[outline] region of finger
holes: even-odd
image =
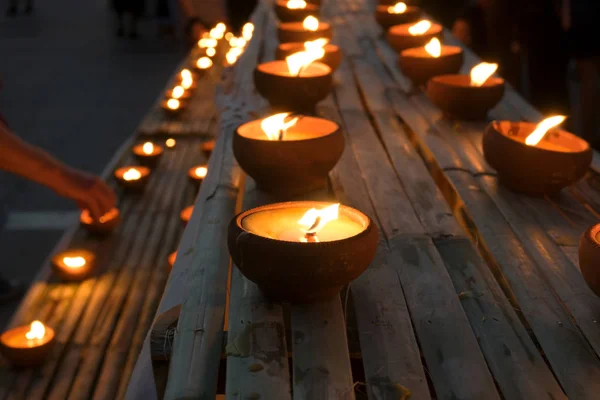
[[[99,201],[103,211],[106,213],[116,206],[116,196],[113,190],[104,182],[100,181],[97,187],[98,197],[98,201]]]
[[[89,211],[91,215],[94,220],[98,220],[104,213],[102,212],[101,208],[97,202],[93,197],[91,197],[85,201],[85,206]]]

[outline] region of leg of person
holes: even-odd
[[[598,58],[577,58],[576,63],[577,69],[580,81],[580,95],[579,99],[580,105],[581,129],[582,129],[581,136],[585,139],[595,148],[600,148],[600,138],[598,135],[598,102],[600,98],[598,91],[600,64]]]

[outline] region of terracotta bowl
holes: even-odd
[[[579,264],[581,272],[589,287],[600,297],[600,237],[598,236],[600,232],[600,224],[596,224],[585,231],[580,238],[579,247]]]
[[[388,8],[391,5],[377,5],[375,13],[375,18],[381,27],[386,31],[393,26],[397,25],[408,24],[412,24],[419,21],[421,13],[421,11],[418,7],[414,6],[408,6],[406,12],[399,14],[392,14],[388,12]]]
[[[321,38],[326,38],[331,40],[332,36],[332,30],[329,23],[320,22],[317,31],[308,31],[303,28],[303,22],[285,22],[279,24],[278,31],[278,38],[280,43],[293,42],[302,42],[315,40]]]
[[[0,353],[13,365],[19,367],[34,367],[43,363],[47,358],[56,342],[55,337],[55,331],[51,328],[45,325],[45,337],[49,337],[41,344],[34,347],[17,347],[6,345],[11,342],[11,336],[22,337],[30,330],[30,325],[25,325],[14,328],[3,333],[0,337]]]
[[[154,167],[159,163],[162,156],[165,150],[161,146],[154,144],[153,152],[150,154],[145,154],[143,151],[143,143],[141,143],[132,147],[132,152],[134,156],[141,166]]]
[[[229,226],[228,235],[228,247],[234,263],[247,278],[256,283],[268,298],[274,301],[297,303],[309,303],[329,299],[337,295],[344,286],[362,274],[373,260],[378,243],[378,232],[371,219],[359,211],[346,206],[340,206],[340,215],[345,215],[365,227],[363,231],[354,236],[339,240],[316,243],[303,243],[271,239],[248,231],[243,226],[243,219],[256,212],[296,206],[323,207],[330,204],[315,202],[292,202],[271,204],[243,212],[234,217]]]
[[[537,146],[529,146],[524,143],[525,139],[535,129],[536,124],[526,122],[494,121],[486,129],[483,136],[483,150],[486,161],[497,171],[499,182],[514,191],[536,196],[559,194],[560,190],[582,178],[589,168],[592,158],[592,152],[588,143],[574,135],[562,130],[551,130]],[[570,150],[566,151],[556,151],[555,146]]]
[[[490,77],[481,87],[471,86],[471,80],[470,75],[440,75],[434,77],[428,81],[427,86],[426,93],[430,100],[442,110],[448,114],[458,119],[469,120],[482,120],[486,119],[488,111],[500,102],[504,94],[504,80],[497,77]]]
[[[433,23],[429,31],[422,35],[418,35],[414,36],[410,34],[408,30],[415,23],[408,23],[390,27],[387,33],[387,40],[391,47],[398,53],[406,49],[417,47],[421,47],[427,44],[432,39],[436,37],[441,40],[443,35],[443,29],[441,25]]]
[[[67,250],[56,254],[52,257],[51,264],[54,272],[62,281],[80,281],[87,278],[93,274],[96,255],[88,250],[80,249],[71,249],[73,250]],[[70,269],[66,268],[63,259],[66,257],[76,257],[78,256],[83,257],[86,261],[85,265],[76,269]]]
[[[147,167],[137,165],[135,166],[126,166],[119,168],[115,170],[114,175],[119,184],[125,188],[129,190],[138,191],[144,189],[148,182],[150,177],[151,170]],[[141,179],[127,181],[123,179],[123,175],[130,167],[135,167],[141,174]]]
[[[83,210],[80,215],[80,224],[84,227],[90,232],[98,234],[106,234],[110,233],[119,225],[120,221],[120,213],[117,208],[113,208],[107,213],[103,217],[102,222],[98,219],[93,219],[90,214],[88,210]]]
[[[311,15],[313,16],[317,16],[319,12],[319,5],[307,2],[307,6],[303,9],[291,9],[287,8],[287,4],[288,0],[277,0],[274,7],[276,15],[281,22],[301,22],[307,17]]]
[[[324,46],[325,54],[323,58],[318,61],[328,65],[334,73],[342,62],[342,52],[338,45],[328,44]],[[282,43],[277,47],[276,54],[276,60],[285,60],[285,58],[293,54],[304,50],[304,43],[298,42],[290,42],[286,43]]]
[[[450,74],[456,74],[461,68],[463,61],[463,53],[461,48],[457,46],[442,46],[442,52],[440,57],[436,58],[429,56],[423,47],[406,49],[401,52],[399,59],[399,66],[402,72],[415,84],[420,85],[425,83],[434,76]]]
[[[286,135],[287,140],[279,141],[272,141],[267,139],[260,126],[261,120],[257,120],[241,125],[236,131],[233,141],[233,148],[234,154],[241,168],[254,179],[259,188],[267,192],[293,195],[307,192],[327,185],[328,173],[336,164],[344,151],[344,137],[339,125],[326,119],[304,116],[299,119],[296,125],[290,128]]]
[[[318,102],[326,98],[333,86],[332,71],[327,65],[319,62],[311,63],[299,77],[289,75],[285,61],[277,60],[257,65],[254,74],[254,80],[255,86],[260,95],[269,101],[271,106],[277,109],[296,111],[305,111],[312,112]]]

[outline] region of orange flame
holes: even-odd
[[[167,107],[172,110],[176,110],[180,107],[180,103],[179,100],[175,99],[169,99],[167,102]]]
[[[174,148],[176,144],[176,140],[173,138],[168,138],[165,143],[166,147],[170,148]]]
[[[211,47],[209,48],[207,48],[205,52],[208,57],[214,57],[216,55],[216,51],[215,48]]]
[[[208,57],[202,57],[198,59],[196,65],[199,69],[206,69],[210,68],[213,64],[212,60]]]
[[[338,203],[327,207],[320,210],[313,208],[307,211],[303,216],[297,223],[306,227],[305,233],[309,235],[313,235],[317,233],[328,223],[334,220],[338,219],[339,213],[339,208],[340,204]]]
[[[177,86],[173,88],[172,93],[172,98],[177,99],[181,98],[185,92],[185,89],[181,86]]]
[[[529,146],[536,146],[543,138],[549,130],[555,127],[563,122],[567,117],[559,115],[546,118],[538,124],[533,132],[526,137],[525,144]]]
[[[288,69],[291,75],[296,76],[300,76],[301,70],[305,68],[309,65],[315,61],[321,59],[325,54],[325,50],[321,47],[313,47],[304,51],[298,52],[286,57],[286,61]]]
[[[26,339],[31,340],[42,340],[45,335],[46,329],[43,323],[38,320],[34,320],[30,325],[30,330],[27,332],[25,334]]]
[[[82,267],[86,264],[86,261],[84,257],[78,256],[74,256],[76,257],[63,257],[63,263],[68,267],[72,269],[78,269]]]
[[[195,168],[194,172],[197,177],[202,178],[206,177],[208,171],[207,167],[203,166],[202,166]]]
[[[319,20],[313,16],[309,16],[304,19],[303,23],[303,27],[305,30],[312,31],[317,31],[319,27]]]
[[[151,142],[147,142],[143,144],[142,149],[143,153],[147,155],[151,155],[154,151],[154,146]]]
[[[286,123],[285,120],[291,113],[278,113],[266,118],[261,121],[261,127],[263,131],[269,140],[282,140],[285,134],[288,129],[296,124],[299,118],[296,117]]]
[[[401,14],[407,11],[407,6],[406,4],[402,2],[398,2],[393,6],[388,7],[387,9],[388,13],[393,14]]]
[[[436,58],[440,57],[441,53],[441,45],[440,41],[436,38],[432,38],[424,47],[427,53],[431,55],[432,57]]]
[[[218,43],[217,39],[209,37],[204,37],[198,41],[198,46],[201,48],[213,48],[217,46],[219,44]]]
[[[317,50],[325,48],[323,47],[330,41],[326,38],[320,38],[312,41],[308,41],[304,42],[304,47],[306,51]]]
[[[471,69],[470,75],[471,81],[471,86],[480,87],[494,74],[498,67],[498,64],[494,63],[490,63],[482,62]]]
[[[134,168],[129,168],[128,170],[124,172],[123,177],[124,180],[127,181],[137,180],[141,178],[142,176],[141,172]]]
[[[417,23],[409,27],[408,30],[411,35],[415,36],[424,34],[431,28],[432,24],[430,21],[426,20],[422,20]]]
[[[306,8],[307,4],[304,0],[289,0],[286,5],[287,8],[290,9],[302,9]]]

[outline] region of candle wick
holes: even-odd
[[[278,140],[281,141],[283,140],[284,134],[284,132],[285,134],[284,129],[280,129],[279,131]]]
[[[314,223],[313,224],[307,231],[306,234],[307,238],[309,236],[315,236],[317,232],[315,230],[319,225],[321,221],[321,217],[319,216],[317,216]]]

